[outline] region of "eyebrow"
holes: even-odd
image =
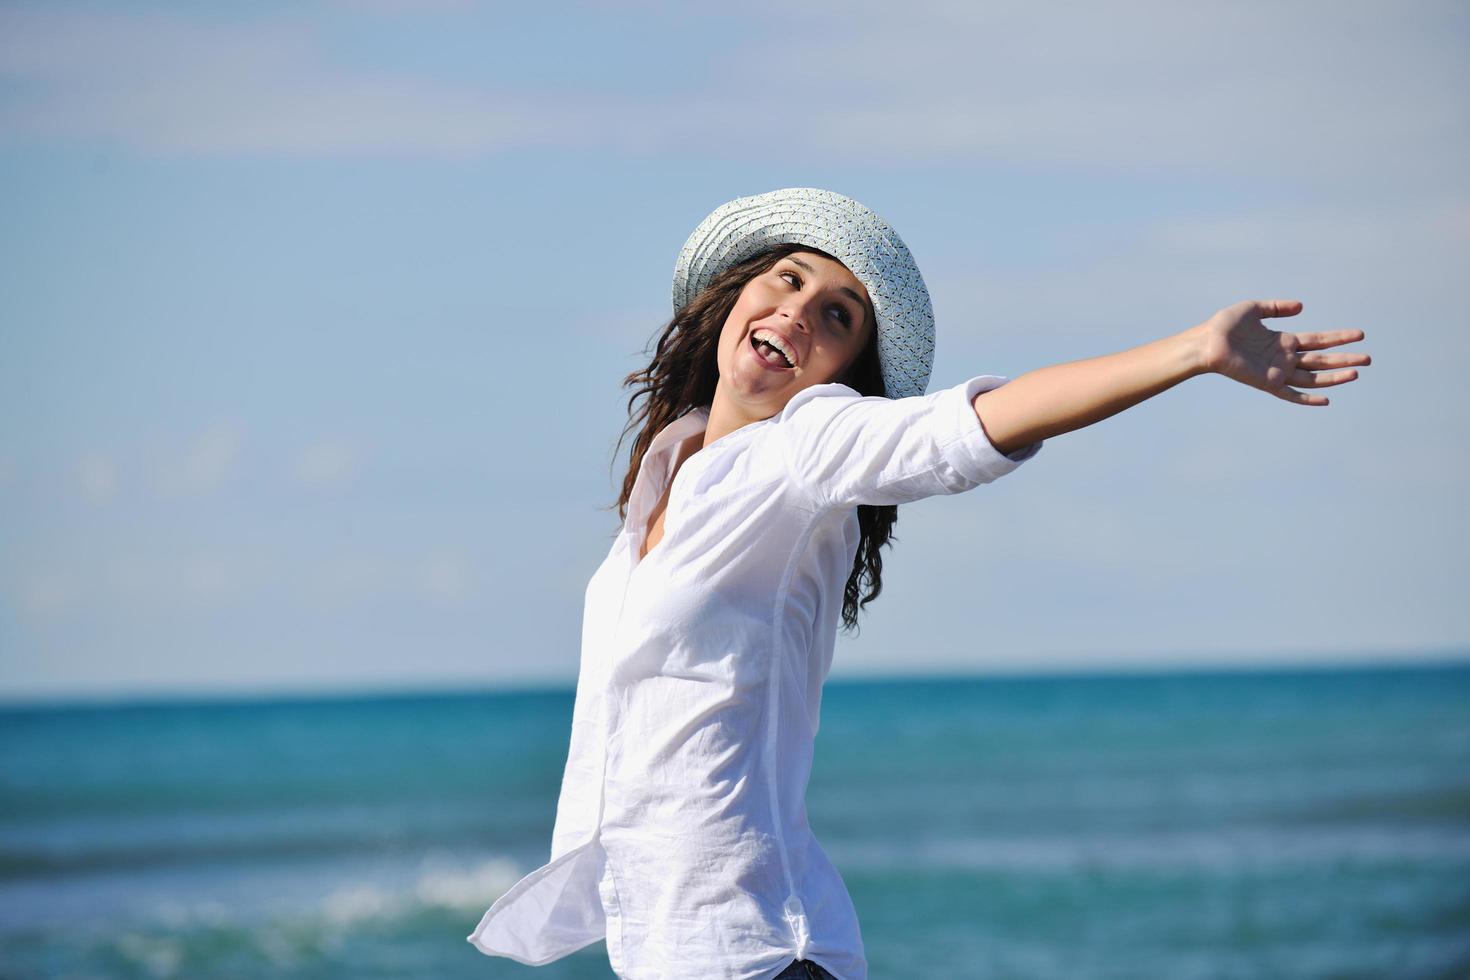
[[[860,295],[849,287],[842,285],[839,289],[854,300],[858,305],[860,310],[866,313],[866,304]],[[814,276],[818,273],[806,262],[798,258],[794,255],[787,255],[787,259],[805,270],[810,274]]]

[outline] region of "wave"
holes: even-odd
[[[1068,874],[1085,871],[1235,873],[1275,873],[1349,865],[1470,863],[1470,831],[1407,832],[1399,828],[1338,830],[1311,829],[1293,833],[1276,829],[1249,831],[1229,830],[1143,835],[983,838],[931,838],[906,842],[824,841],[824,849],[843,872],[1011,872]]]
[[[9,976],[50,976],[57,967],[79,974],[100,970],[107,976],[167,978],[217,975],[277,977],[297,971],[316,976],[325,967],[343,975],[366,975],[388,949],[396,956],[417,957],[423,969],[409,968],[408,974],[435,975],[431,965],[454,952],[488,906],[520,878],[524,870],[508,857],[493,855],[468,862],[437,854],[424,859],[405,881],[339,880],[307,900],[286,899],[262,905],[237,899],[157,900],[137,906],[125,920],[108,915],[85,916],[82,921],[54,919],[5,935]]]

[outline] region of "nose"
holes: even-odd
[[[785,305],[778,311],[781,316],[785,317],[794,329],[798,329],[803,332],[808,332],[810,312],[815,299],[802,300],[796,297],[791,297]]]

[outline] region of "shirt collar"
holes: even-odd
[[[645,458],[652,458],[668,450],[672,445],[676,445],[698,432],[704,432],[707,428],[709,415],[709,406],[698,406],[664,427],[654,438],[645,454]],[[782,413],[777,413],[767,419],[750,423],[728,433],[716,441],[717,445],[743,432],[753,431],[764,425],[775,422],[781,418]]]
[[[697,432],[704,431],[708,425],[709,409],[700,405],[664,427],[652,440],[646,454],[652,456],[665,450],[672,444],[677,444]]]

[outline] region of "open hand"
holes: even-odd
[[[1295,300],[1242,301],[1218,311],[1198,328],[1202,335],[1201,364],[1206,372],[1217,373],[1298,404],[1326,406],[1329,398],[1296,390],[1332,386],[1357,379],[1356,370],[1331,370],[1371,364],[1370,356],[1362,353],[1310,353],[1364,339],[1364,331],[1355,329],[1308,333],[1277,332],[1264,326],[1262,318],[1293,316],[1301,312],[1303,304]]]

